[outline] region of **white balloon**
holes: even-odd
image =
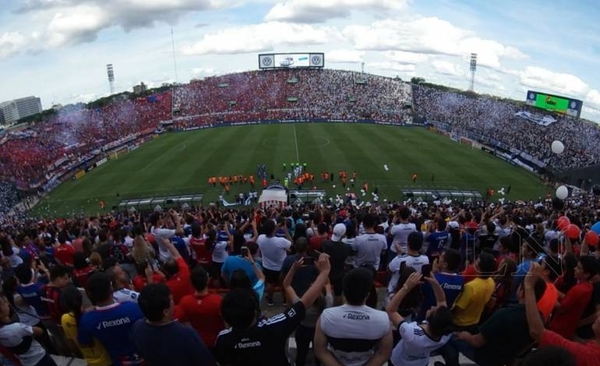
[[[557,154],[561,154],[564,150],[564,144],[560,141],[556,140],[552,142],[551,148],[553,153]]]
[[[562,200],[563,200],[568,197],[568,191],[567,187],[563,186],[559,186],[556,191],[556,197]]]

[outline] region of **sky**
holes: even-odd
[[[116,92],[125,91],[142,82],[154,87],[166,82],[185,83],[194,78],[258,69],[258,53],[285,52],[324,52],[326,68],[360,71],[362,62],[366,72],[409,79],[415,75],[428,81],[462,89],[469,88],[469,58],[471,53],[478,53],[475,88],[477,92],[525,100],[527,89],[572,97],[584,100],[583,117],[600,122],[600,24],[600,9],[595,0],[506,0],[498,1],[476,0],[3,0],[0,14],[0,102],[30,95],[40,96],[45,110],[53,105],[90,101],[110,94],[105,65],[114,64]]]

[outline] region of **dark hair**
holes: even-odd
[[[109,277],[105,273],[101,272],[97,272],[90,276],[87,282],[86,287],[86,293],[91,302],[95,305],[100,302],[105,301],[112,298],[112,288],[111,283]]]
[[[577,283],[577,279],[575,278],[574,271],[578,263],[577,257],[571,252],[567,252],[562,258],[563,276],[563,280],[561,285],[557,288],[560,292],[565,293],[573,287]]]
[[[19,282],[24,285],[30,283],[33,277],[32,269],[26,264],[22,263],[15,268],[15,275]]]
[[[565,349],[557,346],[548,346],[546,347],[540,348],[528,354],[522,361],[521,366],[537,366],[541,365],[548,366],[576,366],[576,361],[573,355]]]
[[[545,292],[547,287],[546,283],[543,279],[539,278],[538,278],[534,286],[534,290],[536,302],[540,300],[543,296]]]
[[[582,257],[581,256],[579,260],[582,266],[584,274],[586,274],[588,279],[589,279],[595,276],[598,272],[598,263],[596,259],[592,257],[586,256]]]
[[[161,282],[156,284],[149,284],[142,289],[138,298],[138,304],[147,319],[154,322],[163,320],[164,310],[169,309],[171,305],[171,293],[169,287]]]
[[[372,273],[368,269],[362,268],[357,268],[348,272],[343,279],[343,294],[346,300],[349,305],[362,305],[372,289],[374,281]]]
[[[367,214],[363,219],[363,226],[366,228],[373,228],[375,227],[376,219],[375,215],[371,214]]]
[[[548,270],[548,278],[553,282],[555,282],[557,278],[561,275],[562,272],[561,261],[558,257],[547,255],[543,260],[543,264],[545,265],[545,269]]]
[[[408,237],[407,241],[409,249],[416,251],[418,251],[422,248],[423,242],[423,235],[418,231],[414,232],[411,232]]]
[[[437,229],[438,231],[442,231],[446,229],[447,224],[444,218],[439,218],[436,223],[437,225]]]
[[[200,236],[202,232],[202,228],[200,222],[196,222],[193,222],[191,226],[191,231],[192,237],[196,238],[200,237]]]
[[[412,313],[421,306],[423,300],[423,296],[421,286],[415,286],[410,292],[406,294],[398,308],[401,309],[401,313]],[[402,266],[400,270],[399,276],[398,280],[396,284],[395,292],[398,292],[404,285],[408,279],[411,274],[417,272],[416,269],[410,266]]]
[[[84,253],[80,252],[76,252],[74,255],[73,260],[73,267],[76,269],[81,269],[85,268],[88,264],[85,257]]]
[[[53,281],[61,277],[63,277],[69,274],[67,268],[59,265],[52,267],[49,272],[50,272],[50,281]]]
[[[294,246],[297,253],[306,253],[308,249],[308,241],[306,238],[302,237],[299,237],[295,242]]]
[[[268,220],[265,221],[262,228],[267,237],[272,237],[274,234],[276,226],[273,220],[268,219]]]
[[[478,258],[479,260],[479,268],[480,276],[485,279],[490,277],[496,270],[496,261],[494,256],[491,253],[481,252]]]
[[[207,288],[208,280],[208,274],[206,270],[201,266],[197,265],[191,272],[190,276],[192,285],[196,291],[202,291]]]
[[[165,275],[165,276],[168,280],[170,278],[179,272],[179,267],[177,262],[173,259],[168,259],[163,265],[162,270]]]
[[[410,209],[408,207],[404,206],[402,207],[401,207],[399,211],[399,215],[402,220],[406,220],[410,217],[411,213]]]
[[[57,239],[60,244],[65,244],[67,240],[67,234],[64,230],[60,232],[59,232],[57,236]]]
[[[83,297],[79,289],[74,286],[68,286],[61,291],[61,306],[63,307],[63,311],[68,312],[73,312],[78,324],[82,314]]]
[[[252,284],[249,277],[243,269],[238,269],[234,271],[233,272],[230,279],[230,288],[234,289],[237,288],[247,289],[248,290],[252,290]]]
[[[256,301],[251,292],[245,289],[233,289],[224,296],[221,305],[221,314],[225,322],[234,329],[244,330],[251,326],[257,316]]]
[[[462,257],[460,253],[460,252],[455,249],[446,249],[444,252],[444,261],[446,262],[447,266],[447,270],[450,272],[458,272],[462,263]]]
[[[427,317],[427,321],[429,329],[434,337],[440,337],[447,334],[451,331],[453,324],[453,316],[451,310],[445,306],[441,306],[436,309]]]

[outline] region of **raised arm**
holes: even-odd
[[[424,280],[428,282],[432,287],[437,304],[437,306],[442,306],[446,307],[448,306],[446,300],[445,293],[443,289],[435,277],[435,276],[431,275],[430,277],[424,277]]]
[[[396,292],[392,299],[386,307],[386,311],[391,321],[394,325],[394,327],[398,327],[398,325],[404,321],[404,318],[397,312],[398,308],[402,301],[409,292],[414,288],[421,283],[422,273],[414,272],[409,276],[407,280],[403,286],[400,290]]]
[[[534,289],[536,281],[540,278],[540,272],[543,268],[537,263],[532,263],[528,274],[523,281],[524,285],[524,289],[526,312],[526,316],[529,327],[530,336],[538,343],[541,339],[545,328],[537,306]]]
[[[253,271],[259,281],[265,281],[265,277],[263,273],[258,266],[257,266],[251,253],[248,250],[247,254],[248,255],[243,258],[252,264]],[[290,282],[291,284],[291,279]]]
[[[176,261],[178,258],[181,258],[181,256],[179,252],[175,247],[172,242],[169,239],[163,238],[162,239],[164,245],[169,251],[173,256],[173,257]]]

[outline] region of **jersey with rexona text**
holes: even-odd
[[[390,324],[387,313],[369,307],[365,305],[361,306],[346,305],[325,309],[322,314],[320,320],[320,326],[322,331],[327,337],[329,350],[341,364],[348,366],[362,366],[372,357],[379,342],[390,331]]]
[[[261,321],[250,329],[236,330],[231,328],[221,331],[217,338],[214,350],[215,357],[219,364],[231,366],[286,366],[290,364],[286,354],[286,345],[287,339],[305,317],[305,308],[302,302],[298,302],[282,313]]]
[[[94,337],[102,343],[110,355],[114,365],[130,366],[143,364],[143,360],[134,353],[133,345],[129,338],[130,330],[135,322],[144,317],[138,305],[133,302],[126,302],[122,303],[114,303],[108,306],[98,307],[91,311],[83,314],[79,324],[78,340],[81,345],[92,345]]]

